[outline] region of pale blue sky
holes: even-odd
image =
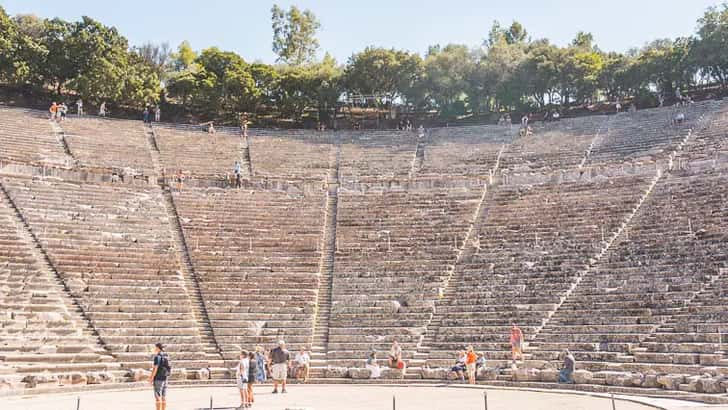
[[[31,13],[46,17],[60,17],[71,20],[87,15],[117,27],[135,46],[147,41],[160,42],[167,41],[174,47],[186,38],[196,50],[212,46],[237,52],[249,61],[274,62],[275,56],[271,50],[270,8],[275,3],[285,7],[292,4],[311,9],[319,18],[322,26],[319,35],[322,51],[328,51],[342,63],[353,53],[371,45],[400,48],[424,53],[430,44],[462,43],[471,46],[480,44],[495,19],[506,25],[515,19],[524,25],[533,38],[547,37],[557,44],[566,45],[579,30],[591,31],[602,50],[623,51],[657,38],[684,36],[694,33],[697,19],[709,6],[719,4],[720,0],[484,0],[370,0],[356,1],[334,0],[265,1],[259,0],[154,1],[10,0],[0,0],[9,14]]]

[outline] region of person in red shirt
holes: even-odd
[[[516,360],[522,360],[523,356],[522,350],[523,340],[523,334],[520,328],[514,323],[512,325],[510,337],[510,342],[512,350],[512,360],[515,365]]]
[[[475,353],[472,345],[467,347],[466,360],[466,365],[468,376],[468,380],[469,384],[475,384],[476,378],[476,370],[477,354]]]

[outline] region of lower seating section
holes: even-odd
[[[384,191],[363,193],[340,191],[337,220],[337,249],[334,268],[332,316],[330,321],[328,363],[335,366],[360,365],[371,349],[387,350],[395,339],[403,346],[405,358],[412,358],[423,329],[430,317],[440,287],[462,244],[481,195],[478,189],[443,189],[417,191]]]
[[[671,107],[642,110],[632,113],[621,113],[611,118],[606,130],[602,134],[594,148],[589,160],[590,165],[611,163],[617,161],[635,161],[646,160],[653,161],[675,149],[677,144],[687,135],[689,129],[695,128],[703,115],[716,109],[719,104],[714,101],[706,101],[682,107]],[[685,121],[681,124],[674,125],[671,120],[679,113],[684,113]]]
[[[292,349],[302,345],[310,347],[312,333],[312,322],[315,302],[324,216],[325,191],[304,195],[289,195],[283,192],[260,190],[200,190],[186,189],[175,194],[180,218],[213,329],[226,359],[231,360],[237,358],[240,348],[252,349],[258,343],[270,347],[279,339],[284,339]]]
[[[249,139],[249,149],[253,173],[253,177],[284,178],[322,180],[327,174],[334,145],[327,138],[316,138],[308,135],[306,139],[293,137],[257,136],[251,131]]]
[[[476,226],[474,242],[466,247],[465,254],[446,290],[423,345],[430,351],[428,365],[445,366],[454,362],[454,352],[472,343],[495,365],[509,359],[509,330],[511,323],[518,323],[528,341],[555,309],[591,258],[597,254],[611,234],[618,229],[648,186],[647,179],[640,177],[624,177],[605,181],[529,186],[498,186],[486,197],[485,210]]]
[[[19,386],[34,387],[39,384],[54,387],[60,383],[71,384],[72,375],[76,372],[82,372],[85,378],[87,372],[110,372],[116,367],[111,356],[101,346],[88,325],[74,309],[60,283],[48,272],[43,271],[19,235],[13,222],[15,216],[7,203],[0,201],[0,312],[0,374],[13,374]],[[7,383],[9,377],[3,377]]]
[[[92,167],[118,169],[128,169],[134,174],[151,175],[153,169],[142,121],[137,121],[70,117],[61,124],[65,134],[65,138],[71,152],[81,165]]]
[[[614,244],[606,259],[587,275],[537,338],[535,358],[553,360],[564,347],[571,349],[585,370],[617,370],[613,363],[621,363],[618,370],[643,372],[658,370],[665,373],[703,374],[700,364],[713,366],[720,360],[714,353],[719,350],[717,328],[728,329],[728,321],[722,313],[725,301],[720,296],[721,280],[710,286],[691,303],[697,293],[728,266],[728,253],[725,249],[728,229],[728,209],[726,205],[726,176],[699,173],[672,175],[657,185],[649,202],[619,241]]]
[[[416,131],[373,131],[368,132],[350,132],[340,137],[341,147],[340,177],[343,182],[352,182],[365,181],[371,179],[389,179],[408,176],[417,150],[418,139]]]
[[[0,107],[0,159],[29,162],[34,164],[59,165],[65,164],[67,159],[61,144],[54,135],[47,116],[38,111],[12,108]]]
[[[162,205],[162,196],[159,190],[139,187],[85,184],[12,178],[5,178],[3,182],[51,260],[81,304],[104,343],[125,367],[149,369],[153,343],[164,342],[178,368],[198,368],[209,366],[205,349],[201,343],[171,238],[167,216]]]
[[[165,124],[154,124],[154,130],[162,164],[168,175],[175,175],[179,172],[186,176],[218,177],[232,175],[235,161],[239,161],[242,154],[242,138],[239,131],[232,129],[220,129],[214,134],[209,134],[200,127]]]

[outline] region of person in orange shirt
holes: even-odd
[[[468,376],[468,380],[469,384],[475,384],[476,378],[476,370],[477,354],[475,353],[472,345],[467,347],[466,361],[466,365]]]
[[[521,330],[514,322],[512,325],[510,337],[510,342],[512,350],[512,358],[514,365],[517,360],[523,358],[522,348],[523,342],[523,335]]]
[[[50,116],[50,120],[52,120],[56,119],[58,110],[58,106],[56,102],[53,102],[49,109]]]

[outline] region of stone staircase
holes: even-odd
[[[415,154],[412,162],[411,169],[409,174],[409,178],[413,178],[418,174],[421,169],[424,162],[425,156],[425,144],[422,138],[419,138],[417,144]]]
[[[197,330],[204,347],[206,356],[204,359],[216,364],[222,365],[222,356],[221,349],[216,340],[208,315],[205,303],[201,293],[197,277],[189,252],[184,233],[180,224],[173,192],[166,180],[160,163],[159,152],[153,128],[145,125],[145,131],[153,164],[157,173],[156,178],[163,195],[165,208],[168,218],[170,230],[179,260],[180,272],[197,324]]]
[[[61,145],[62,149],[69,159],[68,161],[69,165],[73,165],[78,164],[78,160],[73,154],[69,146],[65,137],[65,133],[59,123],[55,121],[48,121],[56,138]]]
[[[252,179],[253,172],[252,169],[252,163],[250,153],[250,142],[248,136],[241,136],[242,141],[241,146],[241,160],[242,178],[248,180]]]
[[[331,313],[333,276],[336,248],[336,230],[338,198],[340,147],[336,147],[332,154],[330,171],[327,182],[327,199],[320,266],[319,267],[319,282],[313,326],[311,348],[311,376],[323,376],[327,363],[329,322]]]

